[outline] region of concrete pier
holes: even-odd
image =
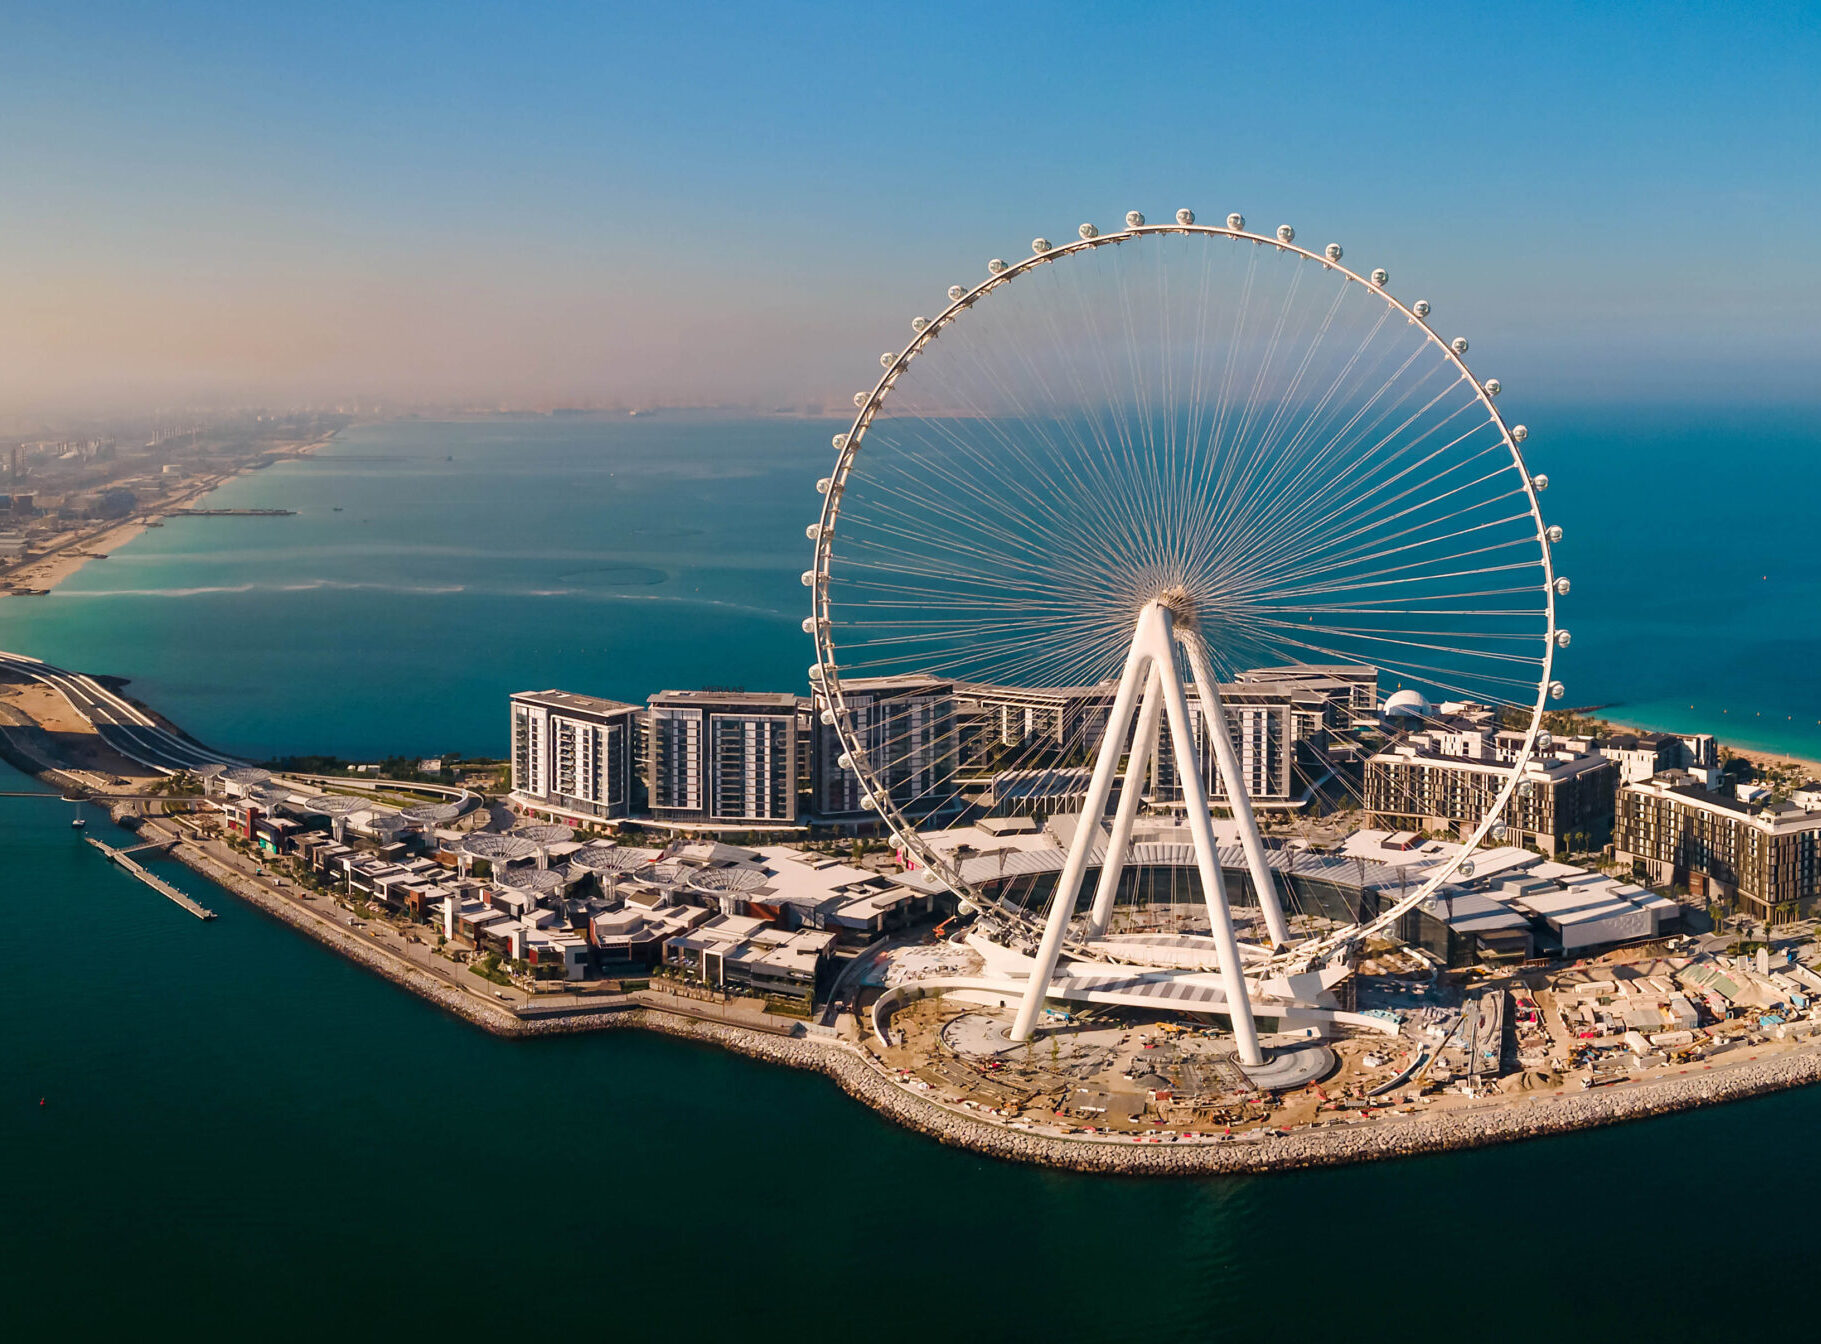
[[[115,849],[93,836],[84,836],[87,842],[103,852],[113,862],[199,919],[207,921],[216,918],[215,913],[197,902],[169,883],[151,873],[133,858],[127,850]],[[132,847],[138,849],[164,847],[144,845]]]

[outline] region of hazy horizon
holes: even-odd
[[[1085,219],[1112,227],[1128,209],[1295,224],[1302,242],[1345,244],[1349,263],[1389,268],[1394,293],[1435,303],[1438,328],[1473,339],[1475,366],[1526,399],[1809,402],[1821,343],[1821,281],[1807,251],[1821,179],[1815,68],[1821,27],[1803,7],[1487,11],[1345,7],[1281,17],[1179,6],[1032,16],[1026,8],[870,12],[826,5],[676,10],[484,6],[313,7],[307,13],[186,4],[155,8],[12,6],[0,21],[6,193],[0,211],[0,415],[10,420],[181,406],[318,401],[840,407],[953,283],[981,279],[989,256],[1022,257],[1032,236],[1067,237]]]

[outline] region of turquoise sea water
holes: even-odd
[[[221,913],[204,926],[109,867],[69,829],[66,804],[0,798],[0,894],[14,951],[0,989],[8,1030],[0,1052],[0,1300],[19,1337],[142,1337],[607,1334],[697,1339],[1256,1338],[1263,1330],[1521,1340],[1563,1330],[1636,1339],[1733,1339],[1766,1299],[1733,1273],[1673,1273],[1713,1214],[1770,1187],[1780,1208],[1802,1209],[1821,1195],[1821,1166],[1798,1137],[1821,1118],[1816,1090],[1540,1144],[1275,1179],[1150,1182],[1068,1176],[990,1163],[901,1132],[817,1079],[650,1036],[501,1043],[453,1020],[176,869],[173,878]],[[235,481],[211,502],[300,508],[293,519],[173,521],[86,570],[51,598],[0,601],[0,646],[132,678],[138,691],[206,740],[241,752],[501,750],[508,690],[550,684],[636,699],[666,684],[796,688],[808,664],[799,574],[830,428],[819,423],[658,416],[649,421],[402,424],[356,430],[321,457]],[[1814,676],[1821,635],[1809,548],[1821,453],[1812,419],[1712,414],[1669,419],[1562,413],[1527,415],[1570,577],[1569,703],[1623,703],[1616,716],[1733,733],[1737,739],[1821,753]],[[0,766],[0,790],[30,784]]]
[[[0,647],[132,678],[140,694],[208,742],[242,754],[503,751],[507,693],[552,684],[636,701],[667,686],[743,685],[753,689],[802,690],[812,651],[800,629],[815,478],[831,466],[830,423],[788,419],[742,420],[677,414],[634,419],[411,422],[356,428],[312,460],[283,464],[229,483],[211,504],[297,508],[295,518],[177,519],[84,569],[47,598],[0,602]],[[1557,560],[1575,587],[1561,607],[1575,642],[1559,658],[1570,705],[1610,704],[1613,717],[1679,730],[1719,732],[1742,744],[1821,756],[1821,570],[1811,562],[1821,498],[1821,416],[1792,412],[1528,411],[1532,464],[1552,477],[1545,514],[1567,530]]]

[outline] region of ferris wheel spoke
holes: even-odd
[[[1351,591],[1399,576],[1397,581],[1424,581],[1448,576],[1437,574],[1432,567],[1444,561],[1432,555],[1414,561],[1367,570],[1360,565],[1339,566],[1324,570],[1311,578],[1322,581],[1296,580],[1303,586],[1291,588],[1275,587],[1270,591],[1281,597],[1305,597],[1333,591]],[[1514,538],[1477,547],[1456,549],[1444,557],[1447,563],[1533,546],[1532,538]],[[1532,569],[1533,563],[1526,559],[1518,564],[1499,568]],[[1538,591],[1541,587],[1541,576],[1539,571]],[[1489,571],[1466,571],[1472,574]]]
[[[1473,405],[1467,402],[1394,449],[1388,445],[1459,386],[1458,382],[1442,391],[1389,435],[1371,447],[1372,463],[1363,469],[1338,471],[1306,500],[1293,502],[1280,523],[1278,534],[1287,545],[1307,541],[1345,515],[1348,506],[1359,507],[1359,500],[1411,476],[1444,457],[1480,430],[1478,423],[1453,438],[1431,447],[1414,461],[1401,462],[1409,454],[1421,449]],[[1388,506],[1385,500],[1361,511],[1368,517]]]
[[[1462,448],[1480,429],[1479,425],[1442,445],[1387,480],[1370,482],[1366,488],[1380,496],[1370,507],[1358,508],[1350,518],[1337,503],[1323,517],[1298,519],[1279,544],[1279,550],[1323,535],[1326,528],[1343,527],[1349,528],[1328,544],[1343,544],[1402,517],[1470,491],[1486,483],[1505,479],[1510,467],[1500,463],[1481,476],[1440,489],[1446,482],[1420,477],[1397,493],[1383,494],[1389,487],[1412,477],[1441,456]],[[1488,457],[1495,458],[1502,445],[1497,443],[1478,449],[1450,464],[1450,474],[1462,471]],[[1475,495],[1473,501],[1483,506],[1496,501]],[[1401,511],[1394,507],[1413,498],[1419,500]],[[1432,493],[1423,495],[1426,484]]]
[[[1258,488],[1265,492],[1281,491],[1293,496],[1319,468],[1326,455],[1318,452],[1309,452],[1305,461],[1290,474],[1294,456],[1312,441],[1320,441],[1326,435],[1331,449],[1338,436],[1327,434],[1332,415],[1327,408],[1332,404],[1346,405],[1339,395],[1363,378],[1370,378],[1374,367],[1361,372],[1359,365],[1367,350],[1379,337],[1390,317],[1390,309],[1384,309],[1362,337],[1356,349],[1336,374],[1319,400],[1278,454],[1279,465],[1273,476],[1260,483]],[[1210,492],[1202,500],[1203,509],[1211,519],[1220,497]],[[1388,390],[1392,380],[1385,380],[1369,402],[1368,407]],[[1404,367],[1421,353],[1420,347],[1412,351]],[[1363,408],[1354,413],[1355,421],[1366,412]],[[1381,356],[1381,360],[1392,353],[1388,348]]]
[[[1417,525],[1384,535],[1375,526],[1372,536],[1350,550],[1330,551],[1314,562],[1292,566],[1288,555],[1279,550],[1255,562],[1259,582],[1279,583],[1306,579],[1331,569],[1372,562],[1380,558],[1458,540],[1492,529],[1510,530],[1534,522],[1527,507],[1518,512],[1476,522],[1447,532],[1434,530],[1466,518],[1474,518],[1494,506],[1507,506],[1510,500],[1527,500],[1521,487],[1474,501],[1449,513],[1436,515],[1416,509],[1406,511],[1426,514]],[[1534,542],[1526,527],[1519,540]],[[1351,536],[1338,539],[1336,543],[1357,539]],[[1368,551],[1366,546],[1382,546],[1378,551]],[[1396,546],[1383,545],[1390,542],[1399,542]]]

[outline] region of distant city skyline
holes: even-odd
[[[1473,339],[1477,363],[1522,398],[1809,401],[1821,336],[1821,281],[1807,251],[1818,201],[1821,28],[1805,6],[1608,8],[1315,7],[1291,16],[1163,4],[1134,10],[861,10],[831,5],[700,9],[467,6],[261,8],[14,5],[0,20],[0,115],[13,133],[0,142],[0,418],[162,407],[374,400],[463,404],[840,406],[955,281],[975,282],[991,255],[1022,256],[1031,237],[1188,205],[1210,219],[1234,210],[1390,270],[1394,292],[1433,301],[1440,323]]]

